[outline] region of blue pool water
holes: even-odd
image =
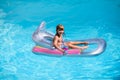
[[[0,3],[0,80],[98,80],[96,79],[105,80],[120,80],[120,68],[119,70],[120,64],[120,0],[76,0],[72,1],[68,0],[55,0],[57,1],[51,0],[42,0],[38,1],[30,0],[21,1],[7,0],[1,0]],[[46,29],[52,32],[55,32],[55,26],[60,23],[64,25],[67,39],[77,40],[83,39],[102,38],[106,40],[107,44],[106,50],[101,55],[93,57],[56,57],[41,55],[37,55],[31,52],[32,49],[35,45],[31,38],[31,37],[33,33],[40,23],[41,21],[45,21],[47,22],[46,27]]]

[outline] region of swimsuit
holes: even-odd
[[[64,43],[62,43],[60,47],[65,50],[68,50],[68,46],[64,45]]]
[[[68,50],[68,46],[64,45],[64,44],[63,42],[60,46],[60,48],[65,49],[63,50]],[[57,49],[53,46],[50,48],[55,49]]]

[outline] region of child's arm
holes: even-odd
[[[58,37],[56,35],[53,42],[54,47],[61,51],[62,52],[64,52],[64,50],[57,45],[58,39]]]

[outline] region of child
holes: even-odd
[[[65,53],[65,51],[69,48],[76,49],[80,49],[80,51],[85,49],[89,47],[87,46],[82,47],[78,46],[75,45],[79,44],[88,44],[88,42],[64,42],[62,38],[62,37],[64,33],[64,29],[63,25],[59,24],[56,26],[56,33],[53,39],[53,46],[57,49],[64,53]]]

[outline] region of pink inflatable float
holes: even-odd
[[[56,49],[50,49],[38,46],[35,46],[32,51],[35,53],[38,53],[50,55],[56,55],[60,56],[65,55],[80,55],[81,54],[79,49],[71,49],[67,50],[67,52],[66,53],[62,53],[62,52]]]

